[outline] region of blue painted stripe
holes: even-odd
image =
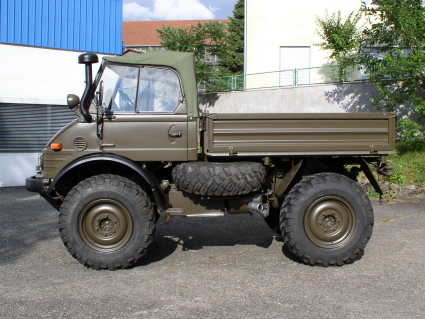
[[[43,36],[42,29],[42,14],[43,14],[42,10],[43,6],[43,2],[41,1],[36,1],[35,4],[35,19],[34,40],[34,44],[37,46],[42,46],[42,34]]]
[[[41,21],[42,19],[41,30],[42,35],[41,38],[41,45],[45,47],[49,46],[48,45],[48,40],[50,28],[49,27],[49,3],[53,1],[51,0],[43,0],[42,3],[42,9],[41,7],[42,12],[42,16]]]
[[[48,2],[48,10],[49,14],[48,19],[48,26],[47,43],[47,47],[54,47],[55,27],[54,15],[55,11],[55,0]]]
[[[105,14],[104,14],[102,23],[103,25],[102,29],[103,31],[102,37],[104,40],[104,45],[108,48],[111,44],[110,38],[111,34],[110,30],[109,30],[107,25],[110,20],[111,22],[111,4],[110,2],[106,4],[105,5]]]
[[[9,19],[9,23],[7,31],[7,41],[9,41],[12,39],[14,39],[13,34],[14,36],[14,22],[15,18],[14,11],[14,3],[11,1],[9,1],[7,9],[8,13],[8,14],[7,18]]]
[[[54,42],[53,47],[57,47],[60,48],[61,46],[61,32],[62,34],[61,27],[61,21],[62,1],[58,1],[55,3],[55,7],[53,21],[54,19],[53,26],[54,30],[55,28],[54,35]]]
[[[63,1],[60,12],[59,13],[60,16],[59,29],[61,33],[60,42],[60,47],[64,49],[68,49],[67,46],[68,31],[67,18],[68,3],[67,1]]]
[[[29,23],[27,33],[28,31],[28,44],[31,45],[35,45],[35,34],[36,22],[36,18],[33,12],[35,12],[35,6],[36,8],[35,0],[29,0],[28,19]]]
[[[16,3],[15,1],[14,14],[15,17],[14,22],[14,38],[17,43],[22,43],[22,40],[21,29],[19,26],[23,25],[22,24],[22,18],[21,13],[22,15],[22,10],[21,5],[23,4],[19,1],[17,1]]]
[[[22,4],[21,15],[22,20],[21,25],[21,35],[22,37],[21,42],[24,43],[28,43],[29,39],[29,14],[29,9],[28,5],[29,5],[27,1],[24,1]]]
[[[7,19],[7,14],[8,2],[6,1],[0,1],[0,41],[2,42],[6,42],[7,38],[7,30],[8,26]]]

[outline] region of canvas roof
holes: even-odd
[[[120,56],[109,56],[103,57],[103,59],[110,62],[128,64],[163,66],[168,66],[174,68],[179,74],[182,80],[188,114],[198,118],[197,87],[196,82],[194,54],[192,53],[169,51],[162,50],[160,51],[153,51],[140,54]]]

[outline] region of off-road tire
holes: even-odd
[[[121,176],[104,174],[91,177],[84,180],[75,186],[67,195],[60,209],[59,228],[62,241],[72,256],[85,266],[98,270],[103,269],[115,270],[133,265],[145,254],[152,241],[155,228],[153,208],[149,198],[143,190],[137,184]]]
[[[371,236],[374,222],[373,210],[368,196],[358,184],[349,178],[342,175],[331,173],[321,173],[306,178],[295,185],[283,202],[280,215],[280,225],[284,242],[293,254],[303,262],[310,265],[333,266],[339,266],[350,263],[361,257],[367,243]]]
[[[186,192],[204,196],[234,196],[252,193],[260,189],[264,182],[265,178],[265,170],[262,164],[253,162],[218,163],[202,162],[188,162],[177,165],[172,172],[173,180],[179,190]]]

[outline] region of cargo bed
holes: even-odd
[[[209,114],[206,119],[206,127],[204,133],[204,150],[207,156],[291,156],[326,155],[385,155],[394,153],[396,115],[388,113],[326,113],[320,114],[314,113],[290,114],[286,113],[274,114],[228,114],[223,113],[219,114]]]

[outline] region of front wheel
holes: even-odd
[[[60,214],[60,231],[63,242],[72,256],[85,266],[96,269],[105,269],[114,270],[120,268],[126,268],[137,262],[145,253],[152,240],[155,227],[154,218],[154,213],[151,202],[145,192],[133,182],[125,178],[114,175],[98,175],[86,179],[75,186],[68,194],[61,207]]]
[[[309,177],[296,184],[283,202],[280,215],[280,225],[285,243],[294,255],[306,264],[327,266],[348,264],[360,257],[372,233],[374,219],[372,207],[368,196],[357,183],[345,176],[331,173],[321,173]]]

